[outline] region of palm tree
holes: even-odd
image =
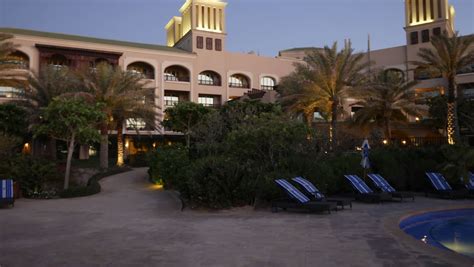
[[[337,141],[337,133],[336,129],[338,116],[341,112],[341,105],[347,94],[347,89],[351,87],[356,86],[362,82],[365,77],[360,72],[366,68],[367,64],[362,62],[364,54],[355,54],[349,41],[342,50],[338,51],[336,42],[330,47],[327,46],[322,49],[313,51],[307,54],[304,60],[305,64],[299,65],[295,73],[296,79],[301,78],[302,80],[301,86],[295,86],[294,91],[283,95],[283,98],[289,101],[293,105],[292,109],[298,109],[309,115],[317,108],[324,111],[329,109],[329,116],[331,120],[330,135],[330,140]]]
[[[311,73],[307,65],[299,64],[294,72],[287,76],[282,78],[277,89],[280,95],[280,99],[279,100],[285,111],[298,115],[302,114],[308,127],[311,128],[315,110],[321,112],[319,113],[327,114],[331,111],[327,101],[323,97],[320,91],[310,83],[312,82],[306,78],[311,76]]]
[[[41,110],[49,105],[55,97],[79,91],[77,80],[76,80],[67,67],[59,68],[49,65],[42,66],[38,75],[30,75],[28,79],[28,87],[23,91],[22,100],[18,101],[18,104],[26,108],[30,116],[29,120],[31,125],[35,125],[41,122],[40,116]],[[52,159],[56,159],[56,140],[51,138],[48,142],[48,154]],[[33,149],[35,154],[36,152],[37,149]],[[38,144],[38,141],[33,143]]]
[[[447,94],[448,98],[447,125],[448,143],[454,144],[460,141],[460,134],[457,110],[458,88],[456,80],[456,76],[460,71],[474,62],[474,37],[470,36],[461,37],[457,32],[451,37],[445,33],[438,36],[433,36],[431,43],[434,49],[430,48],[421,48],[418,54],[421,60],[412,63],[415,65],[424,69],[438,71],[448,83]]]
[[[354,121],[356,125],[363,126],[382,126],[385,130],[385,139],[392,139],[391,128],[392,122],[407,122],[407,115],[415,116],[419,115],[415,101],[415,95],[412,89],[417,83],[417,81],[406,82],[404,78],[392,73],[384,71],[381,71],[375,74],[375,79],[368,82],[360,88],[352,89],[350,94],[359,100],[352,105],[361,107],[361,109],[355,113]]]
[[[80,76],[85,92],[89,94],[98,102],[104,103],[103,111],[108,119],[100,125],[101,136],[100,151],[100,164],[101,168],[108,168],[108,138],[109,130],[113,129],[117,130],[117,166],[123,165],[123,148],[124,144],[123,139],[123,125],[127,119],[142,119],[149,125],[154,125],[155,119],[154,89],[147,86],[148,82],[143,81],[142,77],[133,73],[121,70],[120,68],[112,66],[107,63],[99,63],[95,69],[82,71]]]

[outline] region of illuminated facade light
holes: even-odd
[[[388,144],[388,140],[386,139],[384,139],[382,143],[385,145],[387,145]]]

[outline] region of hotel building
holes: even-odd
[[[253,89],[261,90],[268,102],[276,99],[274,89],[282,77],[294,71],[294,63],[301,62],[308,50],[317,48],[298,48],[281,51],[277,57],[266,57],[250,54],[230,52],[226,50],[226,3],[219,0],[187,0],[179,10],[181,15],[172,17],[165,27],[167,40],[167,46],[111,40],[64,34],[34,31],[24,29],[0,28],[0,32],[14,35],[12,42],[18,45],[17,51],[11,55],[11,62],[16,62],[20,68],[30,69],[34,73],[38,73],[41,67],[47,64],[75,68],[87,66],[92,67],[99,62],[105,61],[143,76],[155,90],[157,110],[157,121],[162,120],[164,110],[181,101],[191,101],[216,108],[231,99],[243,96]],[[416,60],[418,50],[423,47],[429,47],[431,37],[446,32],[451,35],[454,33],[454,8],[448,4],[448,0],[405,0],[405,26],[407,45],[366,52],[366,60],[374,62],[374,67],[398,72],[409,80],[420,80],[415,92],[422,98],[443,92],[446,85],[443,79],[431,76],[422,70],[416,69],[408,62]],[[154,136],[158,138],[177,133],[168,132],[164,129],[148,130],[147,126],[138,119],[124,125],[124,134],[132,136],[137,134],[130,123],[134,123],[142,129],[141,134]],[[465,92],[474,95],[474,64],[456,79]],[[17,89],[0,86],[0,103],[14,99]],[[343,106],[349,113],[356,110],[349,99]]]

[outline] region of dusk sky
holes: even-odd
[[[321,46],[337,41],[342,42],[346,38],[350,38],[356,50],[367,50],[367,34],[371,35],[373,49],[377,49],[401,45],[405,44],[404,23],[404,0],[228,0],[227,15],[227,50],[238,52],[254,51],[263,55],[274,56],[281,50],[294,47]],[[124,40],[144,43],[165,44],[165,32],[164,27],[171,17],[179,14],[178,9],[186,1],[182,0],[0,0],[0,27],[13,27],[81,35],[110,39]],[[456,29],[462,34],[474,34],[474,0],[450,0],[457,10]]]

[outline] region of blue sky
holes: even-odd
[[[404,23],[404,7],[403,0],[228,0],[227,17],[227,50],[242,52],[255,51],[263,55],[274,56],[281,50],[294,47],[313,46],[323,46],[337,40],[342,43],[345,38],[350,38],[356,50],[367,50],[367,34],[371,34],[372,48],[377,49],[401,45],[405,44]],[[0,0],[0,27],[14,27],[82,35],[104,38],[159,44],[165,44],[165,35],[164,26],[172,16],[179,15],[178,10],[185,0]],[[457,10],[456,29],[463,34],[474,34],[474,0],[450,0]]]

